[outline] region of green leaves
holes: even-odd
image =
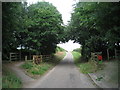
[[[27,3],[23,2],[23,3],[5,2],[1,5],[3,5],[3,26],[3,55],[6,60],[6,55],[9,59],[9,52],[11,52],[18,49],[17,48],[19,45],[28,49],[36,50],[38,52],[42,54],[50,54],[54,52],[55,52],[56,45],[60,42],[61,38],[59,35],[62,35],[64,31],[63,28],[62,23],[62,17],[61,15],[56,8],[51,4],[47,2],[38,2],[38,3],[27,6]]]
[[[87,57],[88,54],[90,54],[90,52],[94,52],[106,50],[104,49],[108,48],[114,48],[119,46],[117,45],[116,47],[115,44],[120,43],[120,37],[118,35],[120,32],[119,28],[120,23],[120,19],[118,13],[120,10],[120,3],[84,3],[78,2],[76,5],[72,14],[71,20],[68,27],[69,35],[69,39],[70,37],[73,41],[74,40],[79,43],[83,46],[82,51],[82,56]],[[116,22],[117,20],[117,24]],[[119,26],[118,24],[119,23]]]
[[[31,25],[33,26],[29,27],[29,32],[32,37],[32,38],[36,39],[29,42],[33,43],[32,42],[37,44],[33,46],[39,50],[37,51],[39,51],[43,54],[48,54],[53,53],[54,50],[55,52],[55,47],[58,42],[59,42],[58,38],[58,34],[60,34],[57,32],[61,32],[59,31],[63,29],[60,28],[62,23],[61,15],[53,5],[48,3],[49,2],[38,2],[38,3],[30,5],[28,8],[28,15],[30,19],[31,22],[32,20]],[[33,33],[35,34],[32,34]]]

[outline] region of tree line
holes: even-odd
[[[29,5],[25,2],[3,2],[2,5],[2,26],[2,51],[3,59],[9,59],[9,53],[12,52],[18,51],[17,48],[18,47],[24,48],[24,49],[29,51],[30,49],[33,53],[34,52],[37,54],[51,54],[55,52],[57,44],[62,40],[64,29],[63,24],[62,17],[58,10],[51,4],[47,2],[40,2],[30,5]]]
[[[80,2],[76,3],[73,7],[74,7],[73,13],[71,15],[71,19],[66,27],[63,23],[61,14],[59,12],[56,8],[56,7],[51,4],[47,2],[39,2],[35,4],[29,5],[25,2],[3,2],[2,5],[2,51],[3,59],[8,59],[9,57],[9,53],[12,52],[18,51],[17,48],[18,47],[24,48],[27,51],[33,52],[36,54],[51,54],[55,52],[56,50],[57,45],[60,41],[65,42],[69,41],[70,39],[81,44],[82,47],[81,52],[82,58],[87,61],[90,57],[91,56],[91,52],[102,52],[104,59],[107,55],[106,50],[109,49],[111,50],[113,57],[114,55],[114,49],[120,49],[120,20],[119,16],[120,8],[120,3],[111,2],[107,3],[99,2],[100,3],[94,2]]]
[[[82,59],[87,60],[90,58],[91,54],[91,52],[102,52],[104,58],[106,58],[107,54],[107,49],[110,49],[112,54],[110,54],[114,56],[114,49],[120,49],[120,20],[119,16],[120,8],[120,1],[119,3],[113,2],[106,3],[100,2],[99,3],[95,2],[86,3],[84,2],[78,2],[78,3],[74,5],[74,10],[72,14],[71,19],[69,22],[69,24],[66,29],[68,34],[67,38],[74,40],[80,44],[82,45],[82,51],[81,49]]]

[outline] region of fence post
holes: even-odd
[[[107,55],[109,61],[109,49],[107,49]]]
[[[31,52],[29,52],[29,58],[31,61]]]
[[[19,58],[21,62],[21,51],[20,49]]]
[[[25,61],[27,61],[27,56],[25,56]]]
[[[10,54],[10,63],[11,61],[11,52]]]
[[[41,59],[41,63],[42,61],[42,55],[40,55]]]
[[[115,59],[117,59],[117,50],[115,48]]]

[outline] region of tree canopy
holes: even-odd
[[[75,41],[82,45],[81,53],[83,58],[83,59],[88,60],[91,54],[91,52],[103,52],[103,55],[106,55],[106,49],[110,49],[119,48],[120,42],[120,20],[119,16],[120,8],[120,3],[111,2],[107,3],[99,2],[101,3],[93,2],[79,2],[74,5],[74,10],[72,14],[71,15],[71,20],[70,20],[68,25],[66,26],[63,25],[62,17],[58,10],[57,10],[55,6],[54,6],[48,2],[39,2],[28,6],[26,2],[3,2],[2,5],[2,12],[3,10],[2,17],[2,24],[3,22],[2,30],[3,58],[8,59],[9,57],[9,53],[12,52],[17,51],[17,47],[24,47],[25,49],[35,51],[36,54],[51,54],[55,52],[56,48],[57,45],[60,41],[65,42],[69,41],[70,39]]]
[[[107,3],[100,3],[90,2],[92,3],[78,2],[74,7],[74,12],[72,14],[71,20],[68,27],[69,32],[69,38],[70,38],[76,42],[80,43],[82,46],[82,55],[86,60],[90,57],[90,53],[93,52],[98,52],[102,51],[104,53],[107,48],[109,48],[111,49],[119,47],[120,39],[120,21],[119,14],[118,14],[120,10],[120,3],[113,3],[115,2]]]
[[[2,16],[3,24],[3,57],[9,57],[9,52],[15,51],[19,46],[22,47],[24,47],[26,49],[30,49],[35,50],[37,54],[50,54],[55,52],[57,44],[59,43],[62,38],[58,36],[61,35],[62,37],[63,31],[63,23],[61,15],[56,8],[51,4],[47,2],[39,2],[35,4],[28,6],[26,2],[21,3],[15,2],[3,2],[2,4],[3,18]]]

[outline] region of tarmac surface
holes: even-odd
[[[32,81],[34,82],[24,86],[24,88],[98,88],[90,78],[90,77],[79,72],[78,68],[76,67],[74,63],[72,54],[69,51],[62,61],[49,72],[44,76],[36,81]]]

